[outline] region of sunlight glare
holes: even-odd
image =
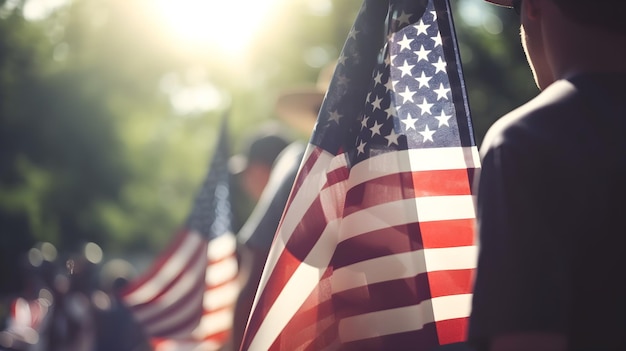
[[[255,34],[266,22],[269,15],[278,8],[278,4],[283,0],[241,0],[237,1],[223,0],[153,0],[159,13],[166,25],[179,39],[191,45],[200,45],[205,48],[218,48],[229,54],[241,53],[249,46]]]

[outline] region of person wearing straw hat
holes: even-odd
[[[501,118],[488,131],[481,148],[482,168],[477,178],[477,228],[480,248],[475,281],[468,339],[478,350],[626,350],[626,280],[623,275],[626,264],[626,236],[623,220],[626,206],[626,23],[623,18],[626,8],[624,0],[486,0],[494,4],[515,9],[520,16],[522,44],[540,93],[537,97]]]
[[[274,166],[268,183],[252,213],[237,235],[242,259],[241,268],[244,283],[235,308],[234,329],[232,342],[236,349],[241,342],[248,317],[265,263],[276,231],[305,151],[306,145],[302,140],[296,140],[284,149],[278,157]],[[303,137],[309,137],[312,132],[327,88],[330,82],[335,64],[331,63],[320,71],[316,86],[303,86],[285,90],[276,98],[275,111],[279,119],[291,127]]]

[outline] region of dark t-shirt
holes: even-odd
[[[478,181],[477,216],[480,250],[470,323],[469,342],[484,350],[493,336],[511,332],[555,332],[564,334],[572,350],[626,350],[626,131],[626,74],[597,74],[581,76],[554,83],[532,101],[499,120],[489,131],[481,148],[482,168]]]

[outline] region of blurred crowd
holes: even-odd
[[[130,263],[120,259],[113,259],[103,264],[103,252],[96,243],[86,243],[80,252],[63,255],[59,254],[51,243],[39,243],[32,247],[13,269],[19,270],[24,282],[19,292],[0,296],[0,350],[41,351],[63,350],[68,351],[103,350],[136,351],[152,350],[148,340],[119,299],[118,293],[134,274],[134,269]]]

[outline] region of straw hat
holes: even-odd
[[[322,69],[319,74],[316,85],[312,85],[297,87],[285,90],[278,96],[275,106],[275,111],[279,118],[298,130],[307,133],[307,135],[311,133],[316,122],[318,113],[331,80],[337,62],[333,61]]]

